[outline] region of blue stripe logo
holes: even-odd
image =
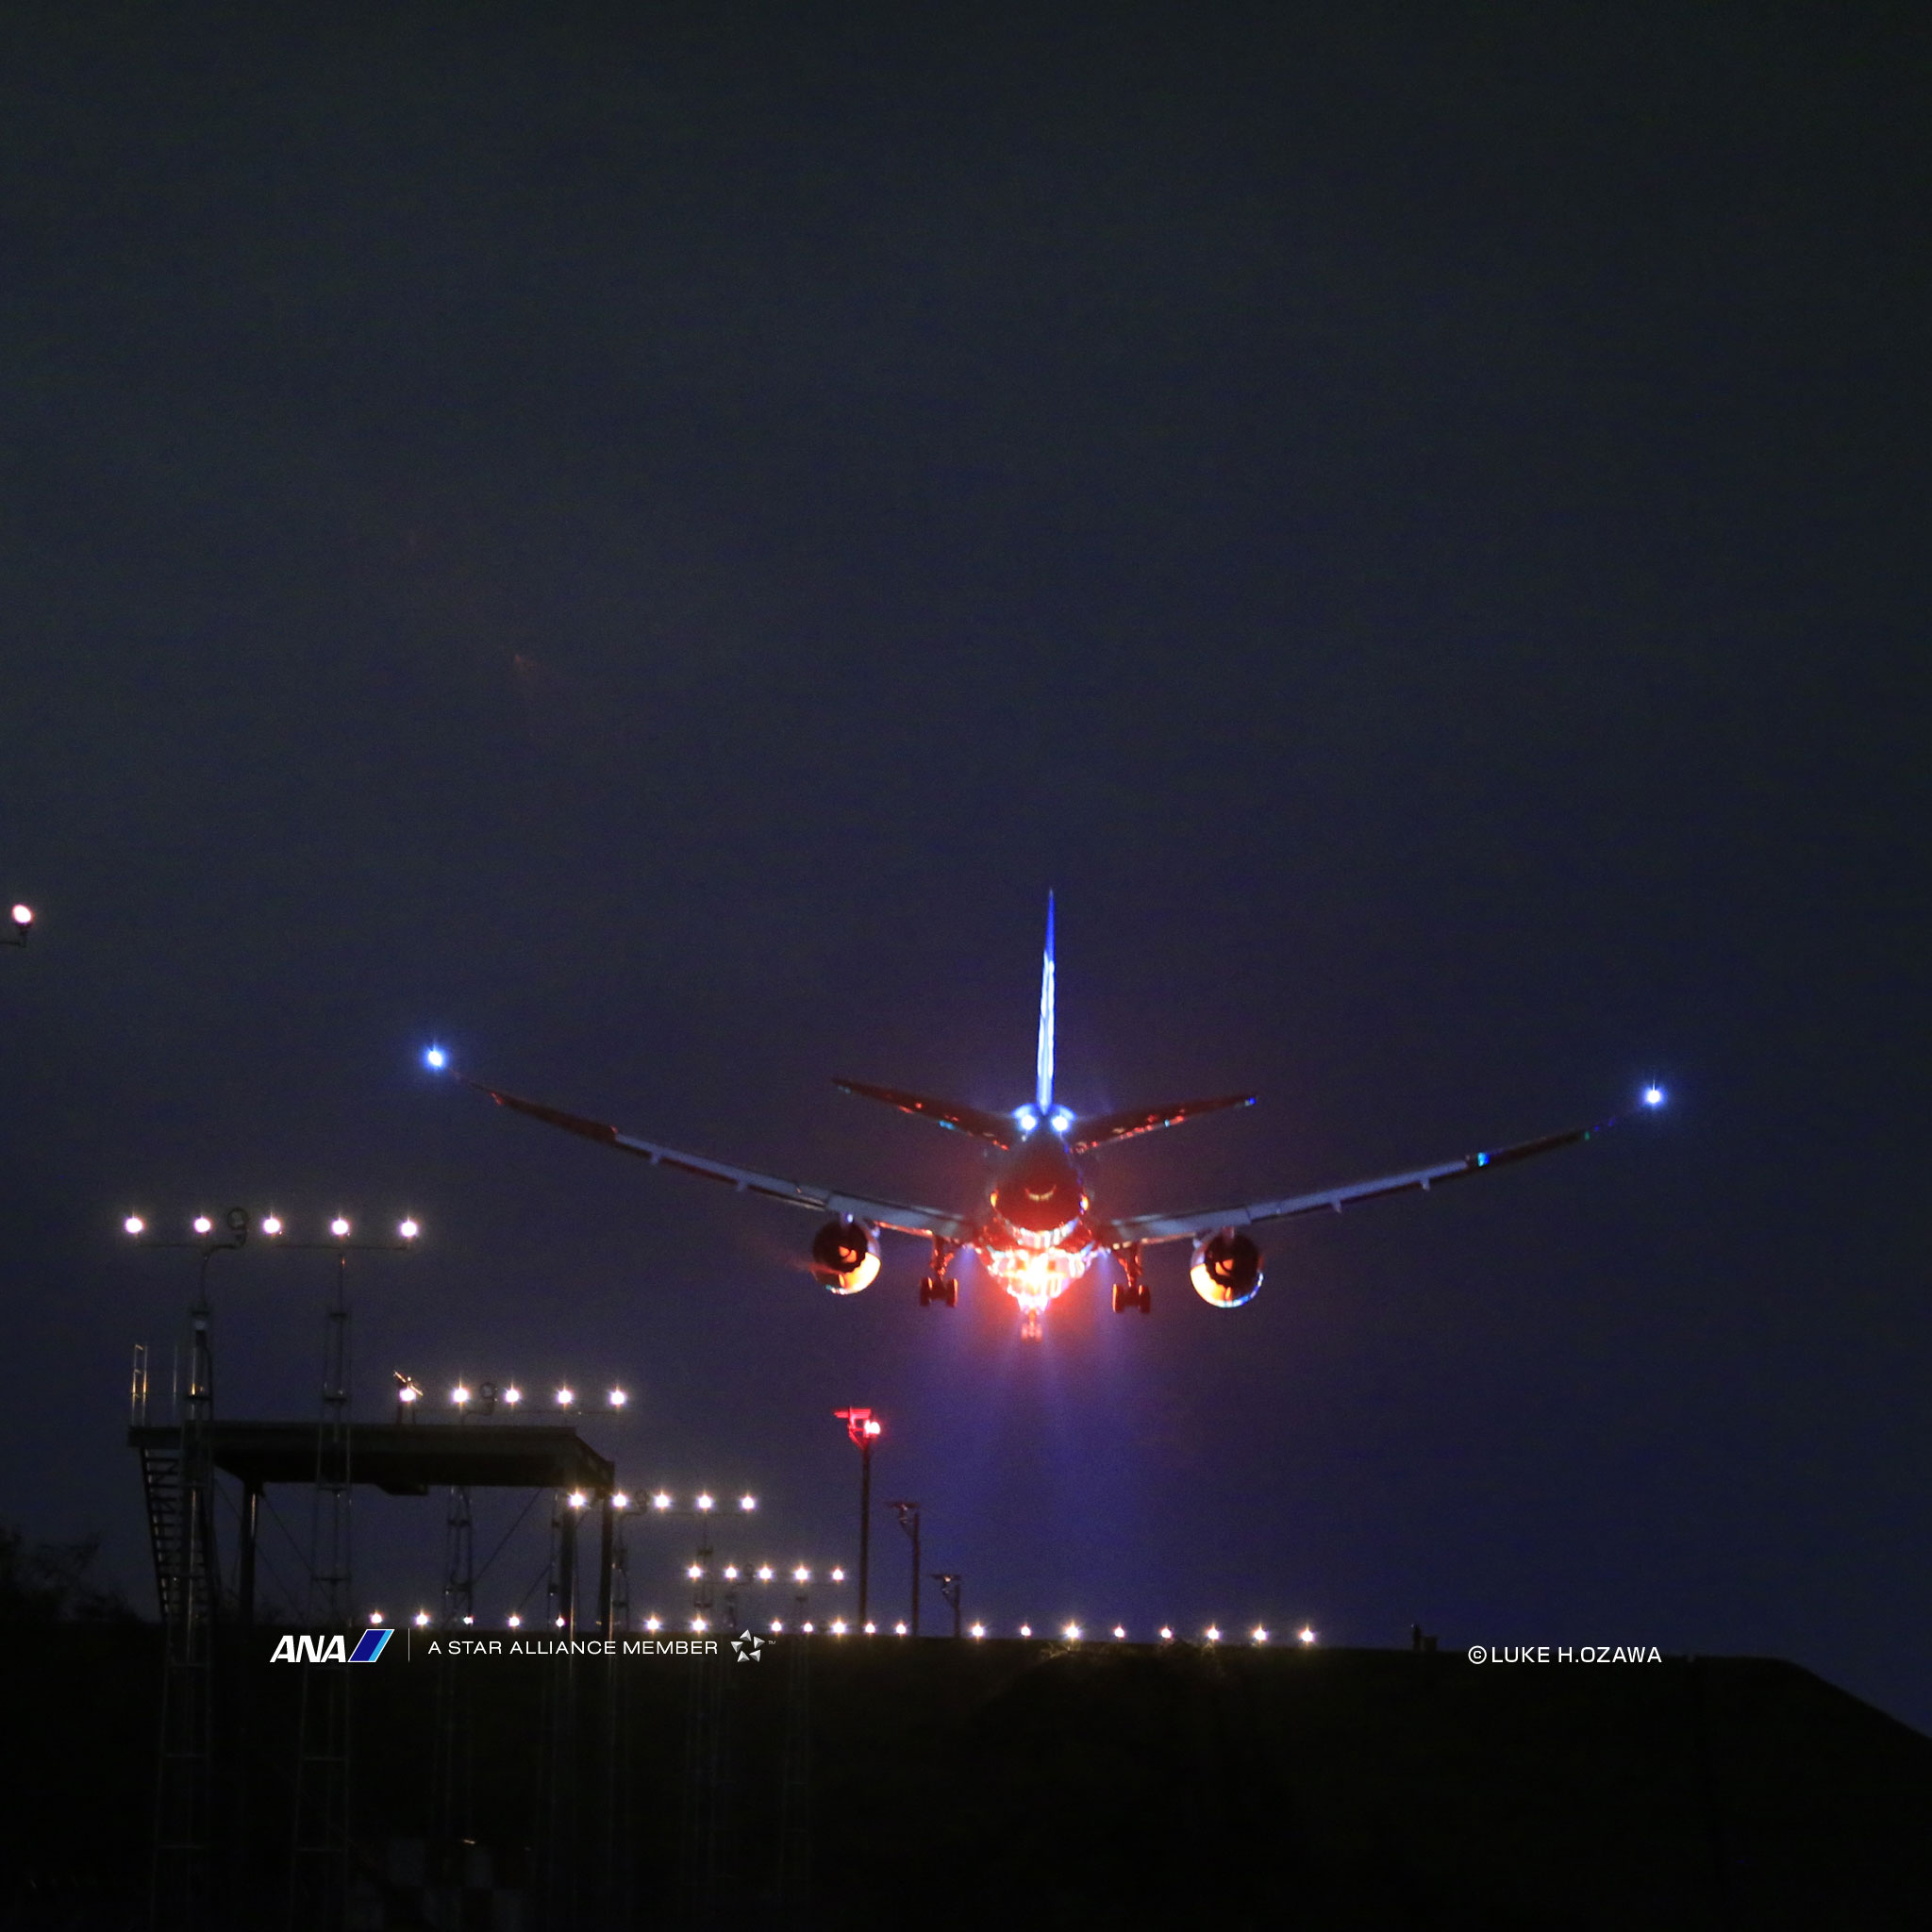
[[[348,1659],[352,1663],[372,1663],[378,1660],[393,1633],[391,1628],[370,1628],[362,1634]]]

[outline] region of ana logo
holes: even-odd
[[[731,1641],[731,1647],[738,1662],[757,1662],[760,1659],[765,1641],[746,1629]]]
[[[284,1635],[277,1642],[271,1660],[305,1663],[372,1663],[380,1657],[393,1633],[390,1628],[373,1628],[362,1633],[353,1650],[349,1650],[344,1636]]]

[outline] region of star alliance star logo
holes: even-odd
[[[738,1662],[758,1662],[765,1645],[763,1641],[747,1629],[732,1640],[731,1646]]]

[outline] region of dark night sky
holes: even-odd
[[[994,1622],[1310,1620],[1334,1641],[1619,1641],[1786,1655],[1928,1726],[1925,1230],[1928,38],[1916,8],[1286,9],[818,9],[810,23],[712,6],[604,16],[423,6],[296,18],[22,5],[0,19],[0,892],[42,908],[33,947],[2,959],[8,1384],[0,1514],[43,1536],[99,1530],[126,1586],[147,1589],[136,1474],[119,1438],[130,1343],[168,1350],[188,1263],[123,1252],[118,1219],[244,1200],[296,1215],[422,1213],[428,1252],[358,1277],[358,1387],[375,1415],[390,1374],[622,1377],[638,1412],[612,1439],[626,1478],[756,1486],[774,1556],[847,1554],[855,1459],[829,1410],[858,1400],[889,1418],[878,1488],[925,1502],[929,1550]],[[1278,1235],[1261,1298],[1240,1316],[1202,1307],[1164,1250],[1152,1321],[1115,1321],[1092,1283],[1057,1307],[1036,1350],[973,1272],[956,1314],[918,1309],[911,1242],[868,1295],[834,1302],[800,1270],[810,1220],[619,1162],[431,1081],[412,1057],[434,1035],[478,1072],[660,1139],[806,1178],[963,1202],[981,1180],[970,1147],[831,1092],[841,1072],[1008,1108],[1027,1092],[1043,898],[1059,891],[1062,1092],[1078,1108],[1254,1085],[1257,1109],[1117,1152],[1095,1171],[1105,1204],[1187,1206],[1336,1181],[1612,1111],[1656,1074],[1670,1113],[1548,1163]],[[224,1411],[313,1412],[323,1269],[248,1255],[217,1275]],[[428,1599],[441,1556],[436,1503],[371,1505],[358,1521],[370,1600]],[[638,1598],[673,1607],[672,1546],[646,1540]],[[480,1592],[499,1616],[541,1552],[526,1541]]]

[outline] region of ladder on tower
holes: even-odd
[[[181,1568],[181,1464],[178,1451],[142,1447],[140,1455],[159,1612],[163,1625],[174,1625],[180,1616],[184,1600],[185,1578]]]

